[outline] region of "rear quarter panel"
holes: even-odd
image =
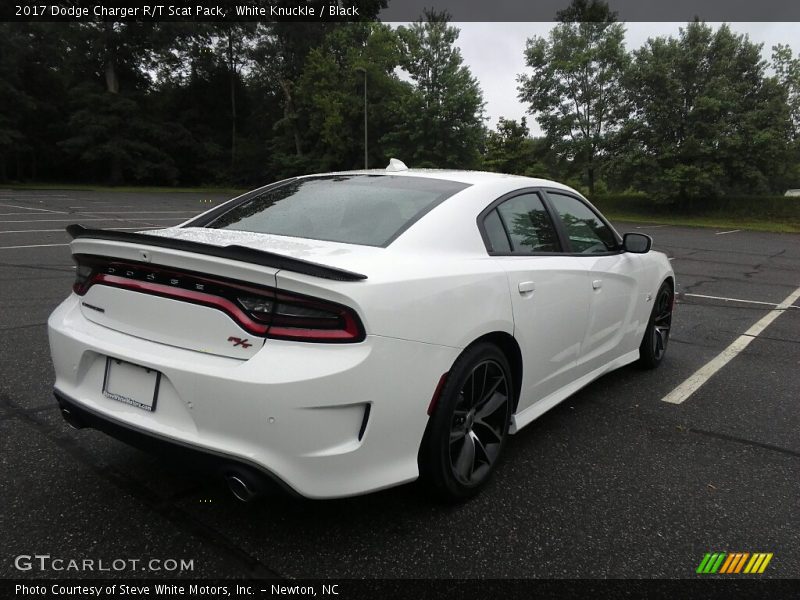
[[[435,260],[424,257],[398,259],[371,270],[369,279],[359,282],[340,282],[326,281],[322,284],[318,279],[287,271],[277,273],[277,286],[281,288],[332,300],[348,305],[356,309],[368,334],[461,348],[482,335],[495,331],[513,333],[513,319],[506,274],[491,257],[475,258],[454,257],[448,260]]]

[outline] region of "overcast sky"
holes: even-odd
[[[461,31],[458,41],[465,62],[479,82],[486,102],[486,112],[489,117],[488,126],[493,128],[500,116],[513,119],[519,119],[526,114],[526,108],[517,99],[517,75],[526,71],[523,55],[526,39],[533,36],[547,36],[554,23],[520,23],[464,22],[455,24]],[[800,23],[731,23],[731,28],[736,32],[748,34],[752,42],[763,43],[762,53],[766,61],[770,59],[772,46],[780,43],[789,44],[796,54],[800,47]],[[636,23],[626,23],[626,46],[629,50],[641,47],[649,37],[677,35],[679,30],[685,23]],[[533,117],[528,116],[528,123],[532,133],[537,136],[541,132]],[[720,24],[709,23],[715,28]]]

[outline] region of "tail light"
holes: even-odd
[[[206,306],[225,312],[242,328],[252,334],[269,338],[315,342],[360,342],[366,337],[360,319],[351,308],[329,301],[230,279],[177,270],[150,264],[130,262],[94,256],[77,254],[73,256],[76,263],[76,277],[73,287],[75,293],[82,296],[94,285],[105,285]]]

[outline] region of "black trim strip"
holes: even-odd
[[[365,406],[363,418],[358,435],[358,441],[362,440],[366,430],[371,410],[371,403],[367,403]]]
[[[79,224],[71,224],[65,230],[74,239],[95,239],[147,245],[184,251],[270,267],[338,281],[357,281],[367,279],[366,275],[308,261],[237,245],[217,246],[190,241],[138,233],[87,228]]]
[[[156,408],[158,397],[161,379],[162,375],[160,371],[156,371],[156,379],[154,389],[153,401],[152,403],[151,412],[154,412]]]

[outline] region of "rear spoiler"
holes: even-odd
[[[338,281],[357,281],[367,279],[365,275],[308,261],[237,245],[219,246],[190,241],[130,232],[86,228],[79,224],[71,224],[65,230],[74,239],[96,239],[153,246],[184,251],[270,267]]]

